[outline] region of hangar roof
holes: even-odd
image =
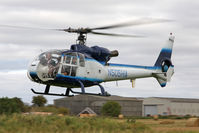
[[[131,101],[129,100],[133,101],[131,100],[136,101],[143,101],[139,99],[134,97],[135,98],[129,97],[123,97],[114,95],[106,97],[105,96],[101,96],[87,95],[76,95],[73,97],[69,97],[57,99],[54,101],[59,100],[89,100],[93,99],[100,100],[109,100],[124,101]]]
[[[199,99],[189,98],[177,98],[163,97],[152,97],[155,98],[162,99],[171,101],[172,102],[178,102],[191,103],[199,103]]]
[[[86,100],[107,100],[122,101],[143,101],[144,99],[148,99],[146,98],[130,97],[125,97],[113,95],[108,97],[102,96],[86,95],[76,95],[73,97],[69,97],[57,99],[55,99],[55,101],[64,100],[83,100],[81,101]],[[165,100],[167,100],[171,102],[177,102],[192,103],[199,103],[199,99],[189,98],[180,98],[164,97],[152,97],[150,98],[155,98]]]

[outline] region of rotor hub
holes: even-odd
[[[78,33],[78,37],[77,40],[78,44],[85,45],[86,39],[86,33]],[[84,36],[84,34],[85,34],[85,35]]]

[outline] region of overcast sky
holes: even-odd
[[[110,62],[128,64],[132,64],[153,66],[161,48],[171,32],[175,35],[175,41],[172,58],[173,63],[175,66],[175,73],[171,81],[165,88],[161,88],[156,79],[152,78],[140,79],[136,80],[135,88],[131,88],[131,81],[119,81],[117,86],[115,82],[107,83],[102,83],[108,92],[114,95],[133,97],[176,97],[199,98],[199,86],[197,82],[199,81],[199,36],[199,19],[198,15],[199,9],[199,1],[181,0],[100,0],[98,1],[90,0],[6,0],[0,0],[0,24],[5,25],[23,26],[43,28],[65,28],[72,27],[76,28],[81,27],[94,27],[101,26],[134,20],[141,18],[161,18],[173,20],[173,22],[154,24],[139,26],[121,28],[107,31],[107,32],[144,35],[148,37],[144,38],[129,38],[109,37],[92,35],[88,35],[87,46],[97,45],[108,48],[111,50],[119,49],[120,57],[112,58]],[[30,62],[39,54],[43,51],[51,49],[66,49],[70,48],[70,44],[74,44],[76,39],[77,35],[54,31],[17,29],[5,27],[0,27],[0,97],[20,97],[24,102],[31,103],[32,97],[36,95],[29,90],[32,88],[39,91],[44,91],[45,86],[30,81],[27,76],[27,69]],[[52,92],[64,92],[64,88],[52,87]],[[53,103],[53,99],[60,98],[52,96],[44,96],[48,99],[49,103]],[[91,92],[93,89],[96,93],[96,87],[91,87],[87,89]]]

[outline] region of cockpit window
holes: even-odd
[[[48,51],[43,53],[39,55],[39,65],[40,63],[38,70],[38,71],[42,77],[43,78],[55,78],[56,75],[58,71],[60,65],[61,57],[61,51],[57,50],[53,50],[55,51]]]
[[[56,66],[60,61],[61,59],[61,53],[57,51],[49,51],[51,52],[46,52],[41,54],[39,57],[40,63],[45,66],[48,65]]]

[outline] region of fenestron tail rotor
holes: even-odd
[[[104,30],[108,29],[119,28],[131,26],[135,26],[142,25],[151,24],[160,23],[169,22],[172,20],[161,19],[145,18],[143,19],[142,19],[131,21],[115,24],[106,26],[91,28],[77,28],[79,29],[69,28],[71,27],[64,29],[53,29],[37,28],[21,26],[4,25],[0,25],[0,27],[17,28],[23,29],[36,30],[49,30],[62,31],[70,33],[76,33],[78,34],[78,38],[77,39],[78,43],[84,45],[86,40],[86,34],[91,33],[89,34],[102,35],[107,36],[124,37],[129,37],[138,38],[143,37],[145,36],[137,35],[129,35],[125,34],[109,33],[94,31],[97,30]]]

